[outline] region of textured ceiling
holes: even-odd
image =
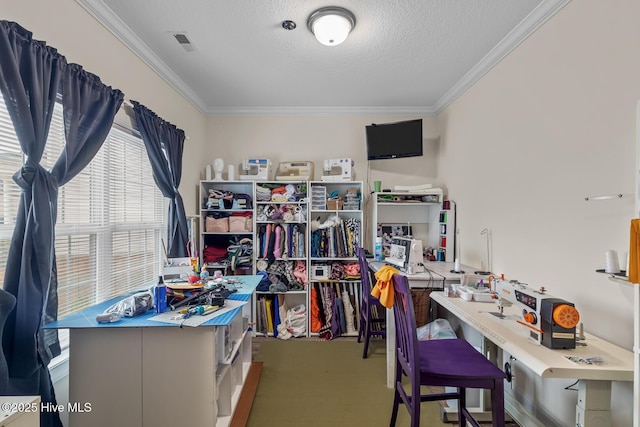
[[[438,113],[517,45],[570,0],[340,0],[333,4],[310,0],[76,0],[206,115],[254,114],[402,114],[432,115]],[[355,28],[344,43],[335,47],[324,46],[317,42],[306,26],[307,17],[317,8],[331,5],[345,7],[356,15]],[[195,52],[186,52],[171,34],[184,31],[193,44]],[[297,25],[296,30],[288,31],[281,27],[282,20],[293,20]]]

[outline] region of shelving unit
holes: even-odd
[[[363,242],[362,181],[325,182],[311,181],[309,187],[311,202],[309,218],[311,231],[309,237],[310,257],[309,261],[310,277],[309,307],[317,303],[321,312],[320,321],[310,317],[309,330],[311,335],[333,337],[337,335],[350,336],[357,336],[359,305],[361,294],[360,272],[357,263],[356,249]],[[340,198],[331,198],[335,194]],[[328,199],[323,201],[322,196]]]
[[[200,244],[201,252],[200,257],[201,265],[212,274],[216,270],[222,270],[224,274],[235,275],[254,274],[255,268],[252,255],[254,238],[253,232],[254,226],[254,183],[250,181],[200,181],[199,189],[200,215]]]
[[[377,192],[372,195],[371,248],[372,253],[376,236],[387,234],[387,238],[391,238],[394,233],[410,234],[416,239],[422,240],[424,249],[431,248],[437,251],[441,249],[446,255],[445,259],[453,261],[455,240],[455,204],[449,200],[449,209],[443,210],[444,195],[442,189],[433,188],[418,192]],[[441,223],[441,215],[442,211],[446,211],[446,221]],[[384,241],[383,246],[386,251],[388,247]],[[446,225],[444,230],[441,225]]]
[[[448,262],[454,262],[455,258],[455,235],[456,231],[455,220],[455,202],[448,200],[443,200],[439,215],[439,222],[440,226],[439,237],[439,243],[437,260]]]
[[[245,316],[236,315],[228,326],[220,326],[216,328],[216,374],[217,408],[218,412],[216,422],[216,427],[225,427],[230,425],[233,413],[239,401],[241,393],[251,365],[252,357],[252,333],[248,329],[248,320],[250,313],[246,309]]]
[[[256,209],[254,262],[257,271],[267,272],[271,284],[268,290],[258,289],[256,301],[256,335],[276,336],[278,320],[286,313],[287,309],[302,304],[307,305],[308,265],[308,198],[307,183],[303,181],[256,181],[254,196]]]

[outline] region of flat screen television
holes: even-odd
[[[374,160],[421,156],[423,155],[422,119],[411,120],[391,123],[373,124],[366,126],[366,142],[367,156],[368,160]]]

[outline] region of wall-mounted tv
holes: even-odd
[[[366,126],[366,139],[367,159],[372,160],[387,159],[407,157],[422,156],[423,154],[422,119],[411,120],[391,123],[373,124]]]

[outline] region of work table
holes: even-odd
[[[228,426],[240,396],[251,362],[251,332],[248,328],[256,288],[262,276],[235,276],[241,283],[237,285],[238,291],[229,295],[228,300],[245,301],[249,302],[214,317],[196,327],[150,320],[157,314],[152,310],[137,316],[112,323],[96,323],[95,316],[123,297],[112,299],[45,326],[46,328],[70,329],[69,367],[69,404],[91,404],[91,412],[69,412],[69,426],[114,426],[205,425]],[[179,410],[187,404],[188,410]],[[185,395],[188,400],[179,400]]]

